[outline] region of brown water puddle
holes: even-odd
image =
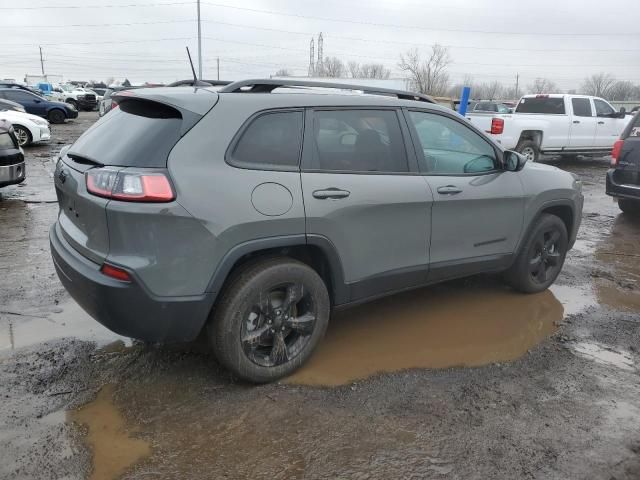
[[[595,254],[596,259],[605,267],[606,273],[597,277],[594,282],[598,299],[602,303],[614,308],[631,311],[640,311],[640,220],[626,215],[619,215],[616,219],[610,235],[605,241],[598,245]]]
[[[107,385],[101,389],[95,400],[77,410],[68,412],[67,420],[85,425],[88,429],[87,442],[93,453],[93,471],[90,477],[93,480],[108,480],[119,478],[126,470],[137,462],[151,454],[150,445],[145,441],[131,437],[132,430],[125,424],[125,420],[113,403],[114,385]]]
[[[474,366],[516,359],[555,331],[557,322],[563,318],[563,306],[550,291],[532,295],[523,295],[504,288],[467,288],[443,286],[418,290],[391,297],[358,307],[338,312],[333,316],[326,336],[309,362],[287,379],[286,383],[331,386],[341,385],[382,372],[391,372],[414,368],[441,368],[457,366]]]

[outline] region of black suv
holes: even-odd
[[[619,207],[623,212],[632,213],[640,213],[640,112],[636,112],[635,116],[629,123],[623,132],[620,138],[614,145],[612,153],[611,168],[607,173],[606,190],[607,194],[617,198]]]

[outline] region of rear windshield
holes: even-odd
[[[97,122],[89,129],[73,144],[68,153],[70,157],[77,156],[103,165],[147,167],[166,167],[169,153],[180,137],[182,118],[177,110],[154,102],[129,100],[123,102],[119,108],[114,109]]]
[[[521,99],[516,109],[516,113],[554,114],[565,114],[564,98],[553,97],[528,97]]]
[[[640,112],[637,112],[634,117],[630,122],[628,126],[623,134],[623,138],[634,137],[640,137]]]

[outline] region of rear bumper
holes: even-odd
[[[640,199],[640,184],[619,184],[615,182],[614,175],[616,171],[614,168],[608,170],[606,178],[606,194],[615,197],[623,198]]]
[[[62,236],[57,223],[50,229],[50,244],[53,261],[59,278],[66,289],[78,304],[97,321],[111,330],[121,335],[147,341],[158,342],[176,342],[193,340],[198,336],[207,319],[214,300],[213,294],[184,297],[158,297],[148,292],[142,283],[137,280],[134,273],[130,272],[133,278],[132,282],[122,282],[103,275],[100,271],[100,266],[84,257],[72,248]]]
[[[20,183],[25,180],[26,174],[26,170],[24,162],[18,164],[7,166],[0,166],[0,187],[16,184]]]

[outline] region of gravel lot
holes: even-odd
[[[67,124],[53,126],[53,144],[26,148],[28,179],[24,185],[4,188],[0,200],[0,399],[0,479],[152,478],[385,479],[393,478],[494,479],[639,479],[640,471],[640,219],[622,215],[603,191],[608,158],[582,158],[576,161],[544,160],[579,175],[584,182],[585,206],[580,236],[556,285],[549,291],[533,296],[518,295],[503,288],[495,277],[479,277],[406,293],[338,313],[323,344],[307,366],[282,383],[256,387],[237,382],[218,366],[202,342],[172,346],[142,345],[112,334],[84,314],[69,298],[56,277],[49,255],[48,230],[58,214],[52,179],[54,155],[62,145],[71,142],[98,118],[92,111]]]

